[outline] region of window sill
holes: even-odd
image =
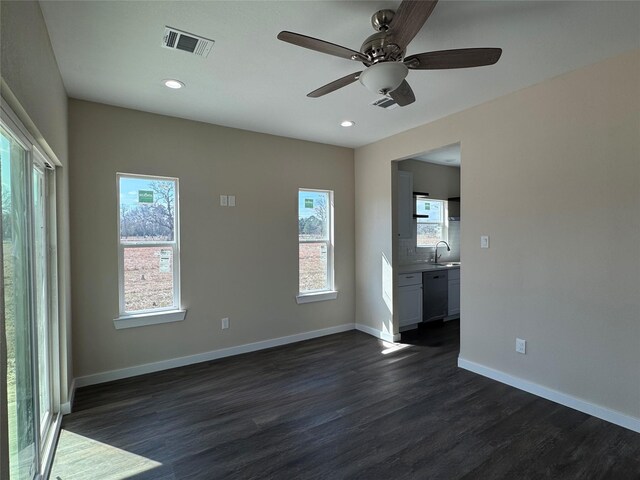
[[[321,292],[302,294],[297,294],[296,299],[297,304],[302,304],[323,301],[336,299],[338,295],[338,291],[325,291]]]
[[[119,317],[113,320],[116,329],[121,329],[132,328],[165,323],[182,321],[186,316],[187,310],[168,310],[170,311],[153,312],[149,313],[128,315]]]

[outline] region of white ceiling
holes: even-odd
[[[408,79],[418,100],[408,107],[386,110],[369,105],[378,98],[357,82],[319,99],[306,98],[307,93],[333,80],[363,68],[361,64],[303,49],[275,39],[279,31],[288,30],[316,37],[358,50],[365,37],[373,33],[369,17],[380,8],[396,8],[400,1],[127,1],[42,1],[41,5],[67,92],[72,97],[266,133],[352,147],[364,145],[605,58],[640,47],[640,2],[490,1],[442,1],[409,47],[406,55],[426,51],[470,47],[503,47],[502,59],[495,66],[449,71],[410,71]],[[165,25],[216,40],[208,59],[160,47]],[[164,78],[178,78],[186,84],[186,88],[173,92],[160,84]],[[355,127],[345,129],[338,124],[346,118],[357,122]]]
[[[460,143],[449,145],[412,157],[412,159],[448,166],[456,167],[460,167],[461,152]]]

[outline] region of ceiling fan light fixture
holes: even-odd
[[[359,80],[366,88],[375,93],[386,94],[396,89],[404,80],[408,73],[408,68],[403,62],[382,62],[373,65],[364,70],[360,75]]]

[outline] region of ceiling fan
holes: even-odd
[[[325,85],[309,93],[308,97],[317,98],[353,83],[358,80],[371,91],[391,97],[399,106],[407,106],[415,101],[414,93],[405,79],[410,70],[428,70],[476,67],[495,64],[499,59],[503,50],[499,48],[470,48],[427,52],[404,57],[408,45],[420,30],[435,8],[437,1],[403,0],[396,12],[389,10],[380,10],[373,14],[371,21],[373,28],[377,31],[366,39],[358,51],[315,38],[287,31],[279,32],[277,39],[302,47],[354,61],[362,62],[366,68],[362,71],[352,73]]]

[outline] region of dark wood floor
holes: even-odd
[[[369,335],[353,331],[254,353],[85,388],[77,390],[74,413],[65,417],[51,478],[63,480],[84,479],[442,479],[640,479],[640,434],[633,432],[457,368],[459,323],[448,322],[402,337],[409,347],[385,353],[386,346]]]

